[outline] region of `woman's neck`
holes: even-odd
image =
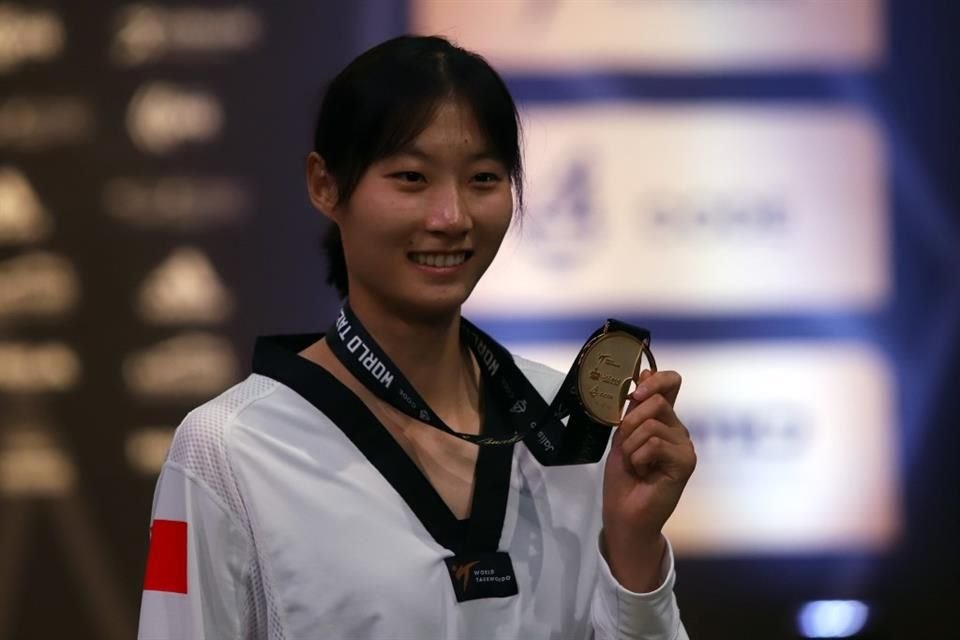
[[[446,315],[434,317],[421,317],[405,316],[387,311],[358,299],[350,301],[351,309],[367,331],[433,410],[443,419],[456,424],[466,417],[464,411],[475,414],[479,406],[479,370],[470,352],[462,347],[460,337],[460,309]]]

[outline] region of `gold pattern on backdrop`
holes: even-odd
[[[176,250],[147,276],[138,293],[138,307],[140,315],[151,324],[170,324],[215,323],[223,321],[231,315],[233,307],[232,297],[221,282],[208,258],[198,250],[188,246]]]
[[[35,251],[0,262],[0,323],[23,318],[54,318],[63,316],[73,309],[80,295],[79,279],[75,269],[68,259],[60,255],[44,251]]]
[[[149,153],[160,154],[171,153],[186,143],[206,143],[219,135],[223,126],[224,117],[223,108],[215,95],[203,89],[185,87],[166,82],[155,81],[145,84],[138,89],[129,103],[126,120],[127,129],[131,139],[138,148]]]
[[[5,147],[32,152],[48,148],[54,145],[87,141],[93,136],[95,119],[94,112],[88,103],[77,98],[66,97],[14,96],[0,101],[0,147]]]
[[[48,212],[41,203],[39,197],[23,172],[11,166],[0,166],[0,245],[30,243],[45,239],[51,231],[53,225]]]
[[[170,8],[157,4],[133,4],[122,9],[115,20],[117,26],[110,52],[112,60],[122,66],[132,66],[146,64],[169,58],[231,53],[249,50],[260,41],[264,27],[259,14],[247,7],[227,7],[211,8],[190,6]]]
[[[0,3],[0,74],[15,71],[28,62],[44,62],[58,56],[64,48],[66,36],[63,20],[55,12],[44,9],[39,10],[11,3]]]
[[[170,446],[174,432],[174,427],[147,426],[134,429],[127,435],[125,443],[125,452],[128,464],[134,471],[149,477],[154,477],[159,473]]]
[[[75,386],[81,374],[81,363],[72,347],[58,341],[24,342],[0,341],[0,392],[36,393],[67,390]]]
[[[130,392],[140,397],[157,399],[186,398],[207,398],[221,391],[237,380],[239,368],[232,346],[226,339],[206,333],[191,332],[181,334],[128,355],[124,360],[123,375]]]
[[[247,185],[236,179],[224,177],[206,177],[182,175],[154,178],[113,178],[106,183],[103,190],[103,205],[108,214],[118,220],[138,228],[149,229],[167,228],[186,231],[197,231],[220,225],[237,222],[249,215],[252,208],[252,198]]]

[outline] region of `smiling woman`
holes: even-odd
[[[410,142],[370,164],[347,199],[341,199],[338,182],[322,156],[313,151],[308,158],[308,186],[313,204],[335,222],[331,242],[342,242],[342,250],[329,253],[338,259],[345,258],[347,288],[353,310],[364,316],[382,317],[384,313],[444,317],[463,303],[494,257],[511,220],[513,205],[511,181],[505,161],[494,153],[469,104],[451,97],[436,105],[425,128]],[[342,267],[331,266],[332,275]]]
[[[433,160],[433,169],[442,158],[429,158],[415,143],[442,105],[456,105],[463,111],[459,124],[470,126],[463,133],[471,135],[472,149],[461,151],[465,159],[490,161],[496,165],[489,175],[478,176],[479,181],[502,181],[505,176],[515,193],[518,211],[522,207],[523,174],[520,144],[520,122],[513,100],[501,78],[481,57],[454,46],[442,39],[405,37],[386,42],[362,54],[330,84],[317,119],[310,173],[318,155],[335,183],[337,203],[349,200],[364,175],[376,160],[393,160],[387,168],[397,173],[396,178],[414,184],[425,182],[426,176],[415,166],[397,163]],[[343,296],[347,295],[349,285],[340,242],[340,227],[333,224],[325,242],[329,257],[329,280]],[[314,200],[314,204],[323,209],[331,205]],[[451,130],[443,133],[455,136],[461,132]]]
[[[140,640],[232,638],[431,638],[686,638],[673,593],[673,555],[661,531],[696,463],[688,432],[672,410],[681,382],[676,372],[643,372],[607,454],[610,427],[592,423],[584,433],[566,402],[567,381],[556,371],[512,355],[461,316],[461,307],[491,262],[523,197],[518,114],[504,83],[482,58],[435,37],[402,37],[383,43],[354,60],[330,85],[319,115],[314,148],[305,164],[311,203],[332,222],[329,238],[330,280],[347,300],[329,332],[258,340],[251,377],[189,414],[178,429],[157,487],[140,628]]]

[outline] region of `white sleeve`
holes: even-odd
[[[238,524],[214,492],[179,465],[168,460],[161,473],[155,493],[150,532],[150,547],[144,581],[138,635],[138,640],[232,640],[248,637],[248,630],[244,628],[247,572],[253,552],[246,530]]]
[[[593,597],[591,609],[591,619],[595,640],[690,640],[680,619],[679,611],[673,589],[675,578],[673,550],[668,541],[661,572],[662,578],[661,585],[654,591],[647,593],[630,592],[617,582],[597,544],[596,552],[599,557],[599,578]]]

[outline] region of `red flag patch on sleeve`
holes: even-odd
[[[158,591],[185,594],[187,593],[187,523],[182,521],[163,520],[155,519],[151,527],[150,545],[144,582],[144,590]]]

